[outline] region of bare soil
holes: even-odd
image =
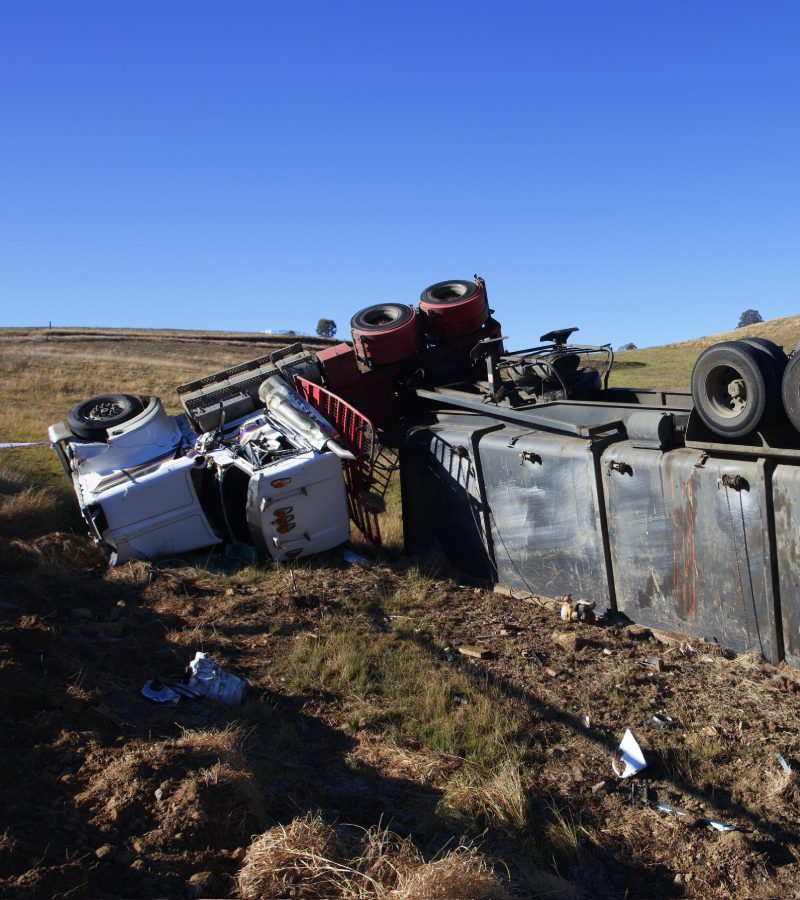
[[[0,845],[0,894],[11,897],[141,897],[234,896],[252,835],[312,813],[341,828],[389,826],[427,860],[467,836],[498,864],[506,889],[519,896],[686,897],[797,897],[800,794],[796,776],[783,773],[775,753],[800,769],[796,673],[699,643],[686,643],[620,624],[564,624],[550,608],[418,573],[401,561],[341,569],[334,558],[298,569],[294,581],[286,570],[249,569],[230,577],[183,565],[152,567],[138,562],[110,572],[83,537],[52,533],[29,541],[3,540],[0,645],[3,829]],[[441,802],[454,778],[468,768],[468,753],[445,754],[390,729],[391,710],[378,692],[349,697],[323,690],[299,691],[293,665],[298,642],[323,640],[327,623],[346,620],[377,642],[402,618],[403,653],[420,655],[441,678],[452,675],[514,716],[522,753],[525,819],[512,829],[490,814],[448,818]],[[206,650],[250,685],[245,706],[233,710],[199,700],[166,707],[146,702],[139,690],[149,676],[180,672],[196,649]],[[635,791],[611,771],[614,748],[630,726],[649,760]],[[460,643],[484,648],[486,659],[462,656]],[[667,729],[649,724],[657,711],[675,720]],[[735,829],[722,834],[705,822],[717,818]],[[656,801],[681,809],[685,817],[657,810]]]

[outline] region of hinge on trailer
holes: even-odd
[[[519,453],[520,463],[521,467],[527,461],[537,464],[542,465],[542,459],[540,455],[531,451],[523,451]]]
[[[724,474],[718,481],[718,487],[730,488],[737,491],[740,491],[749,487],[749,484],[746,478],[739,474]]]

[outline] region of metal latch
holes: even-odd
[[[613,471],[615,471],[632,476],[633,472],[632,467],[626,462],[618,460],[610,460],[607,465],[607,470],[609,474]]]
[[[542,465],[542,459],[540,455],[531,451],[523,451],[519,453],[520,463],[521,467],[527,461],[537,464]]]
[[[718,487],[730,488],[737,491],[749,488],[749,483],[746,478],[739,474],[724,474],[718,481]]]

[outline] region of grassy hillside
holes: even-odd
[[[95,394],[119,392],[160,396],[171,413],[180,410],[176,387],[182,383],[270,352],[293,342],[295,338],[252,334],[234,334],[180,331],[63,328],[59,329],[0,329],[0,441],[46,441],[48,424],[65,420],[67,411],[77,402]],[[64,494],[69,488],[53,453],[13,452],[13,464],[24,472],[36,472],[38,480]],[[333,343],[319,338],[303,338],[304,343],[313,349]]]
[[[738,329],[674,344],[618,353],[610,384],[615,387],[626,386],[637,388],[666,388],[676,390],[689,390],[692,367],[699,354],[707,347],[720,341],[759,336],[769,339],[781,346],[789,353],[800,340],[800,315],[789,317],[779,318]]]

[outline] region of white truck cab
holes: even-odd
[[[112,565],[134,558],[149,559],[174,555],[222,543],[244,542],[276,560],[290,560],[333,548],[349,539],[349,520],[342,461],[353,457],[336,443],[332,427],[289,386],[288,377],[299,368],[309,375],[309,355],[298,361],[282,351],[181,387],[185,415],[169,416],[157,396],[145,401],[125,395],[96,396],[74,407],[66,424],[51,425],[48,435],[72,483],[84,517],[96,542],[110,551]],[[227,421],[226,410],[236,416]]]

